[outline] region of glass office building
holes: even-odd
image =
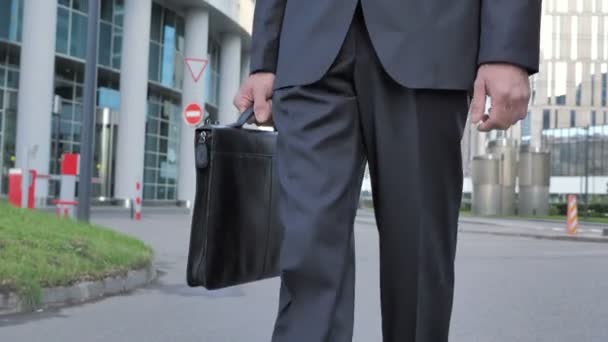
[[[143,198],[149,201],[187,201],[193,198],[194,179],[193,162],[191,157],[193,129],[182,122],[182,109],[186,103],[196,102],[202,105],[211,120],[229,121],[237,115],[230,103],[242,79],[248,72],[248,53],[253,6],[252,0],[179,0],[175,1],[129,0],[100,0],[98,47],[97,102],[95,138],[94,193],[96,198],[125,199],[134,197],[135,183],[143,182]],[[0,0],[0,194],[6,194],[8,169],[29,167],[52,177],[49,183],[40,188],[40,197],[52,198],[58,194],[58,186],[53,176],[59,173],[62,153],[80,153],[84,71],[87,37],[89,0],[47,0],[40,2],[28,2],[24,0]],[[186,57],[208,59],[208,64],[201,81],[194,82],[184,61]]]

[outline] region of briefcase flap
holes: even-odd
[[[213,126],[202,128],[197,130],[197,137],[206,132],[207,134],[206,139],[209,139],[207,145],[212,153],[260,154],[270,156],[274,155],[276,147],[276,142],[277,132],[249,129],[241,129],[224,126]]]

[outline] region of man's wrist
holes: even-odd
[[[529,76],[537,72],[537,71],[534,70],[527,67],[526,66],[511,62],[505,61],[484,61],[486,62],[479,63],[478,68],[479,68],[485,65],[509,65],[517,68],[528,74],[528,76]]]

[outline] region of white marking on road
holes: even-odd
[[[563,229],[561,228],[557,228],[555,227],[551,229],[554,231],[563,231]]]
[[[597,233],[601,233],[604,232],[600,229],[590,229],[591,232]]]

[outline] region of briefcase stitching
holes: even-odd
[[[263,271],[263,275],[268,274],[269,262],[268,258],[269,258],[271,228],[273,225],[273,219],[272,210],[268,210],[268,225],[266,228],[266,238],[265,253]],[[274,186],[273,182],[274,170],[274,161],[271,157],[272,163],[271,161],[269,184],[270,182],[269,195],[269,204],[272,208],[273,200],[274,200],[273,195]]]

